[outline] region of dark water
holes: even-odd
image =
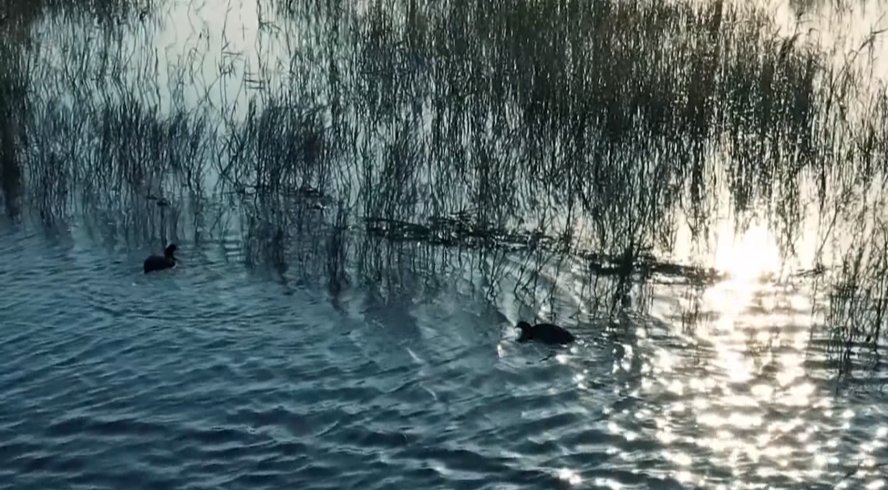
[[[76,231],[53,236],[6,224],[0,234],[2,298],[0,305],[0,485],[4,488],[648,488],[832,488],[842,480],[853,488],[879,488],[888,439],[884,369],[837,387],[822,343],[804,326],[810,308],[800,295],[759,285],[744,308],[742,287],[722,284],[711,289],[709,323],[689,334],[667,313],[677,297],[655,296],[649,317],[624,313],[619,330],[602,321],[570,325],[582,342],[546,361],[547,349],[515,344],[513,333],[502,329],[513,308],[487,304],[455,278],[432,294],[383,296],[361,288],[350,288],[335,301],[310,284],[284,286],[264,273],[236,264],[243,252],[229,242],[197,246],[181,243],[182,265],[173,272],[144,276],[139,269],[145,251],[116,249],[95,243]]]

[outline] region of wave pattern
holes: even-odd
[[[355,290],[345,311],[333,307],[319,292],[306,288],[283,294],[279,285],[230,267],[207,251],[186,258],[186,265],[169,274],[141,275],[136,253],[117,260],[71,243],[53,242],[12,229],[0,237],[0,254],[11,259],[0,272],[0,391],[0,486],[8,488],[560,488],[657,488],[780,487],[833,488],[851,468],[860,468],[849,481],[877,482],[879,458],[884,462],[888,427],[883,395],[876,389],[836,395],[823,348],[801,322],[802,308],[711,310],[691,334],[667,313],[680,296],[665,290],[656,317],[624,317],[623,329],[605,323],[576,325],[581,344],[544,362],[547,350],[515,344],[499,323],[502,314],[478,300],[450,291],[431,300],[387,302]],[[782,293],[760,289],[750,294],[769,297]],[[736,298],[737,291],[713,291]]]

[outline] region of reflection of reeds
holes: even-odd
[[[782,245],[791,248],[804,214],[803,183],[815,186],[818,213],[835,221],[869,223],[878,214],[865,198],[881,189],[888,146],[888,98],[870,96],[858,70],[831,68],[822,52],[799,36],[778,37],[765,12],[724,2],[594,1],[564,0],[467,2],[462,0],[397,2],[370,0],[361,10],[347,2],[278,2],[284,12],[272,32],[288,41],[284,61],[250,73],[251,98],[242,117],[228,104],[218,108],[210,100],[211,87],[223,85],[237,73],[227,64],[212,83],[192,75],[189,66],[172,67],[170,95],[161,95],[152,63],[115,58],[122,41],[110,35],[102,43],[72,39],[74,62],[57,73],[4,51],[0,63],[16,63],[22,80],[0,73],[3,114],[24,114],[0,121],[0,166],[23,171],[35,206],[48,216],[66,216],[74,205],[120,214],[140,239],[178,230],[177,211],[185,200],[209,198],[235,203],[244,214],[245,242],[251,260],[267,260],[285,277],[295,260],[325,276],[333,295],[350,283],[347,271],[354,270],[392,290],[401,287],[400,267],[416,267],[418,254],[426,260],[420,269],[439,272],[449,260],[467,260],[493,280],[508,274],[507,258],[516,253],[524,263],[516,287],[532,302],[541,289],[540,268],[560,269],[565,256],[583,261],[586,299],[612,312],[635,283],[656,275],[680,276],[700,285],[717,277],[712,271],[668,261],[680,218],[700,237],[707,237],[724,189],[738,215],[762,211],[778,229]],[[845,268],[838,279],[882,299],[881,262],[872,258],[864,270]],[[206,99],[184,102],[183,85],[193,85]],[[867,333],[879,336],[883,307],[876,301],[877,321],[867,324]],[[6,94],[26,79],[33,89],[15,100]],[[38,142],[22,153],[14,141]],[[28,102],[25,111],[9,104],[19,99]],[[849,115],[855,101],[867,110]]]
[[[834,275],[833,281],[830,286],[829,303],[824,322],[828,326],[831,340],[829,348],[837,356],[839,375],[849,375],[853,368],[853,357],[864,353],[864,349],[877,349],[880,336],[884,330],[883,325],[886,320],[888,304],[888,225],[881,221],[877,227],[860,232],[860,240],[855,240],[855,244],[842,259],[841,267]]]
[[[24,113],[26,108],[25,87],[26,80],[21,69],[21,57],[0,35],[0,189],[3,199],[3,205],[8,215],[14,218],[19,212],[19,196],[21,192],[22,178],[22,173],[19,160],[20,156],[22,119],[20,115]]]
[[[323,188],[326,184],[327,171],[324,167],[325,131],[316,111],[300,109],[289,104],[269,106],[261,111],[257,110],[255,103],[251,103],[245,121],[228,135],[226,162],[222,174],[226,182],[235,189],[269,195],[278,195],[290,193],[306,187]]]
[[[686,130],[712,124],[712,117],[694,109],[688,119],[674,118],[688,112],[669,105],[682,105],[686,94],[697,87],[689,74],[682,82],[663,85],[663,79],[674,82],[673,67],[683,54],[674,46],[653,57],[676,56],[649,67],[650,50],[657,51],[663,34],[679,40],[695,29],[672,33],[682,14],[668,11],[674,21],[636,28],[626,22],[643,21],[647,12],[619,11],[630,7],[614,4],[616,11],[572,4],[558,9],[559,1],[516,5],[492,4],[493,12],[459,3],[415,4],[402,25],[396,17],[399,11],[376,4],[355,28],[361,30],[361,72],[374,75],[361,88],[372,121],[406,118],[413,129],[413,150],[399,150],[402,162],[395,180],[406,178],[404,164],[415,161],[418,152],[429,164],[414,168],[413,182],[427,184],[431,209],[439,215],[467,205],[479,210],[480,217],[500,226],[516,215],[557,206],[575,218],[576,205],[593,222],[597,244],[615,251],[651,239],[644,232],[680,195],[682,173],[690,162],[700,167],[701,144],[687,144],[689,136],[709,137],[714,131]],[[618,28],[621,43],[609,42],[617,34],[611,27],[616,19],[626,19]],[[431,101],[431,111],[417,108],[416,96]],[[432,127],[424,131],[422,122],[426,110]],[[712,100],[720,94],[706,93],[699,100]],[[541,25],[537,19],[551,20],[552,26]],[[470,201],[446,206],[456,198]],[[705,194],[698,181],[697,194]]]

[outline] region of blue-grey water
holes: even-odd
[[[266,271],[246,267],[235,242],[180,244],[182,264],[173,271],[145,276],[139,266],[147,251],[104,243],[73,230],[53,233],[8,223],[0,226],[0,391],[0,487],[20,489],[85,488],[735,488],[875,488],[883,485],[888,433],[884,370],[864,354],[852,360],[860,375],[838,383],[823,342],[803,324],[811,314],[802,296],[777,288],[759,290],[746,308],[723,306],[706,314],[712,320],[691,331],[665,313],[679,297],[655,296],[650,315],[624,314],[618,329],[605,322],[567,323],[582,342],[550,359],[546,349],[514,343],[514,334],[503,327],[514,309],[486,302],[451,279],[434,290],[382,294],[359,286],[348,287],[336,298],[309,281],[284,284]],[[732,306],[742,304],[741,294],[713,287],[708,302],[729,294]]]

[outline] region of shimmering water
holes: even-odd
[[[642,488],[884,488],[888,466],[888,369],[884,368],[888,221],[888,143],[882,27],[883,0],[850,10],[817,2],[760,2],[764,9],[733,2],[696,2],[464,1],[94,0],[9,2],[0,9],[0,488]],[[563,351],[516,343],[511,325],[520,319],[557,321],[581,341]],[[182,265],[173,271],[143,276],[141,261],[171,239],[179,245]],[[686,265],[716,268],[726,274],[713,280]]]
[[[335,300],[309,283],[284,285],[265,272],[239,264],[243,252],[230,242],[197,245],[181,242],[182,265],[173,272],[144,276],[138,268],[146,250],[127,250],[89,240],[75,230],[51,235],[8,224],[0,228],[1,282],[0,309],[0,485],[4,488],[682,488],[834,488],[877,488],[883,484],[888,434],[886,371],[864,353],[853,360],[857,376],[838,383],[823,340],[810,334],[811,307],[803,295],[783,287],[725,281],[702,295],[701,321],[694,330],[683,329],[676,313],[682,296],[663,285],[646,316],[626,310],[617,322],[565,322],[583,341],[547,360],[547,349],[516,344],[506,321],[515,321],[515,305],[488,303],[455,277],[433,291],[380,295],[367,288],[350,287]]]

